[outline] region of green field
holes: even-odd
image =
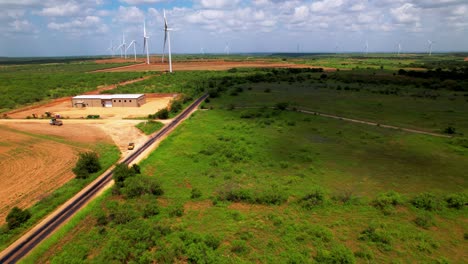
[[[206,89],[212,95],[203,107],[177,129],[141,164],[142,173],[126,180],[123,188],[110,191],[86,213],[66,227],[69,232],[61,232],[30,256],[24,263],[50,262],[55,263],[92,262],[171,263],[175,262],[210,263],[465,263],[468,232],[466,223],[468,214],[467,203],[468,140],[461,134],[468,132],[466,91],[454,91],[448,87],[436,90],[416,85],[421,78],[394,75],[390,72],[375,74],[373,70],[331,74],[293,70],[241,70],[221,73],[217,78],[209,72],[196,74],[201,81],[210,76]],[[293,108],[304,108],[389,124],[440,132],[450,125],[458,131],[450,138],[433,137],[295,112]],[[163,195],[153,195],[143,183],[150,179],[157,180],[164,191]],[[150,89],[159,79],[155,76],[139,88]],[[187,79],[194,77],[189,73],[181,73],[167,78]],[[168,92],[179,87],[168,85]],[[198,86],[185,87],[193,91]],[[139,91],[136,85],[131,90]]]
[[[136,125],[137,128],[147,135],[153,134],[155,132],[161,129],[164,125],[163,123],[156,121],[145,121]]]
[[[98,86],[115,84],[124,81],[139,78],[149,73],[89,73],[92,71],[121,66],[128,64],[97,64],[93,62],[74,62],[72,63],[59,63],[32,65],[18,65],[0,66],[0,112],[5,112],[23,106],[47,100],[68,96],[77,95],[89,91],[97,89]]]

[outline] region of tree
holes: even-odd
[[[119,163],[115,168],[113,174],[113,178],[117,187],[120,188],[124,186],[124,182],[127,178],[132,177],[136,174],[136,170],[132,168],[129,168],[126,164],[122,163]]]
[[[98,172],[101,168],[101,164],[100,166],[98,155],[94,152],[86,152],[84,153],[80,153],[79,155],[79,159],[76,165],[72,170],[78,179],[83,179],[88,177],[90,173]]]
[[[6,218],[7,224],[8,222],[8,227],[9,229],[13,229],[18,227],[22,224],[26,222],[31,216],[31,213],[27,210],[23,210],[17,207],[14,207],[9,213]]]

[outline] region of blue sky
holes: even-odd
[[[163,41],[163,27],[162,10],[165,8],[170,27],[174,29],[172,35],[173,53],[222,53],[228,45],[231,52],[323,52],[363,52],[367,41],[370,52],[395,52],[400,42],[403,52],[422,52],[428,50],[428,40],[434,41],[433,51],[468,51],[468,0],[258,0],[114,0],[0,0],[0,56],[68,56],[110,54],[108,50],[112,42],[115,47],[121,42],[123,32],[128,43],[132,40],[137,40],[137,52],[142,52],[143,21],[146,17],[151,53],[161,53]]]

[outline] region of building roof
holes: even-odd
[[[100,94],[96,95],[81,95],[73,97],[72,99],[106,99],[110,100],[115,99],[137,99],[145,95],[143,94]]]

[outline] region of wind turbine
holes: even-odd
[[[229,44],[227,41],[226,44],[224,51],[226,55],[229,55],[230,53],[230,49]]]
[[[428,52],[430,57],[432,54],[432,47],[434,43],[434,41],[428,40],[428,47],[429,51]]]
[[[172,73],[172,62],[171,55],[170,36],[170,31],[173,29],[168,28],[167,17],[166,19],[165,9],[164,12],[164,31],[165,33],[164,38],[163,51],[162,62],[164,62],[164,56],[166,44],[166,40],[168,44],[168,48],[169,66],[169,72]]]
[[[146,64],[150,64],[149,55],[149,46],[148,42],[149,36],[147,36],[146,31],[146,27],[145,22],[144,20],[143,37],[144,38],[143,41],[144,45],[143,46],[143,50],[144,52],[146,48]]]
[[[369,49],[369,44],[367,40],[366,39],[365,50],[365,54],[368,55]]]
[[[122,43],[120,47],[122,50],[124,54],[124,58],[127,59],[126,48],[127,47],[125,41],[125,36],[123,32],[122,34]],[[122,58],[122,54],[121,52],[121,56]]]
[[[398,53],[397,53],[398,55],[399,57],[402,49],[402,47],[401,43],[399,43],[397,44],[398,48]]]
[[[132,40],[126,49],[125,52],[125,54],[127,50],[133,45],[134,49],[134,60],[136,63],[136,41],[134,40]]]
[[[111,43],[110,46],[107,50],[111,52],[112,57],[114,57],[115,53],[114,55],[114,49],[113,42],[111,39]]]

